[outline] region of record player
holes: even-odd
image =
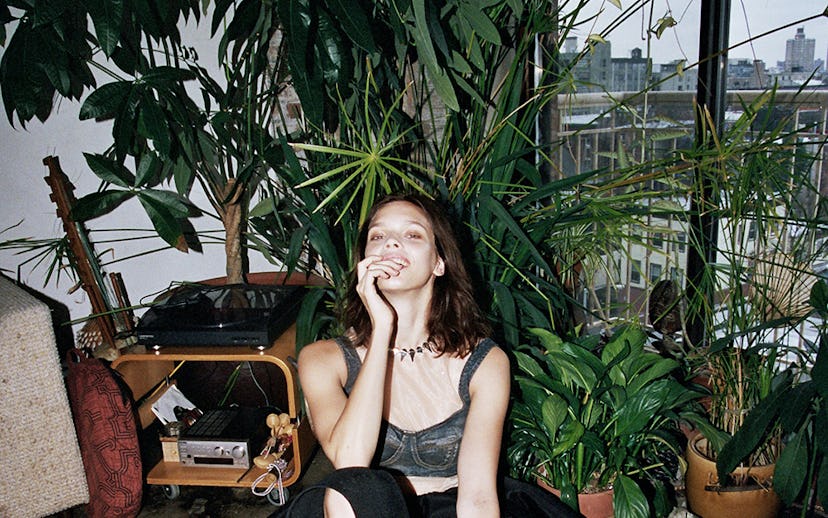
[[[266,348],[295,321],[306,289],[302,286],[237,284],[214,286],[195,284],[177,288],[163,301],[149,308],[141,318],[136,328],[137,342],[156,349],[166,346],[246,346],[262,349]]]

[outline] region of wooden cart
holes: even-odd
[[[295,325],[292,325],[277,338],[270,347],[261,351],[242,346],[216,347],[200,347],[196,346],[176,347],[166,346],[157,351],[124,354],[113,362],[113,368],[118,371],[131,389],[136,400],[140,400],[170,374],[179,362],[267,362],[278,367],[284,378],[284,390],[287,397],[287,412],[293,422],[300,423],[293,431],[293,441],[283,458],[289,462],[283,480],[283,487],[289,486],[298,480],[311,456],[315,441],[307,419],[300,419],[298,382],[294,366],[288,361],[288,357],[295,354]],[[150,470],[147,476],[147,484],[163,485],[168,498],[178,497],[180,485],[241,487],[250,487],[257,478],[263,474],[263,470],[255,466],[248,469],[243,468],[188,466],[162,460]],[[142,428],[147,428],[156,419],[150,407],[153,399],[149,398],[138,409]],[[277,505],[285,503],[271,497],[277,492],[273,491],[268,496],[268,500]],[[264,480],[256,488],[264,489],[269,484]]]

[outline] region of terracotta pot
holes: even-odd
[[[611,518],[614,516],[613,505],[614,490],[611,488],[594,493],[580,493],[578,496],[579,512],[586,518]],[[538,485],[560,498],[560,491],[552,487],[541,479],[536,478]]]
[[[702,518],[775,518],[781,508],[781,501],[772,488],[772,481],[775,465],[757,466],[749,468],[738,468],[734,473],[754,478],[760,484],[753,486],[717,488],[718,481],[715,463],[703,454],[707,441],[700,433],[689,441],[686,456],[688,465],[685,480],[687,502],[691,511]]]

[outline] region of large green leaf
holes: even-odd
[[[110,212],[135,194],[131,191],[113,190],[105,190],[103,191],[89,194],[77,200],[72,208],[70,216],[74,221],[86,221]]]
[[[412,0],[411,5],[413,9],[414,19],[414,25],[413,36],[415,41],[419,60],[429,68],[439,69],[439,65],[430,34],[428,18],[428,8],[437,8],[424,0]]]
[[[414,13],[414,29],[412,33],[415,43],[419,59],[425,66],[437,93],[450,110],[459,111],[459,103],[454,88],[448,75],[437,58],[429,28],[429,19],[428,8],[434,9],[438,7],[425,2],[425,0],[411,0]]]
[[[554,458],[564,453],[569,451],[575,446],[585,433],[585,428],[583,424],[575,420],[568,420],[560,431],[557,442],[553,444],[551,457]]]
[[[308,289],[308,293],[302,298],[302,303],[296,319],[296,349],[297,355],[303,346],[309,343],[319,336],[323,322],[326,318],[331,319],[318,310],[319,304],[325,297],[327,293],[326,289],[313,287]]]
[[[121,105],[128,96],[133,84],[128,81],[118,81],[103,85],[92,92],[82,104],[79,115],[80,120],[94,119],[99,120],[104,120],[114,117]]]
[[[807,475],[809,451],[809,434],[808,427],[803,427],[785,447],[777,460],[773,480],[773,488],[785,504],[789,505],[793,503],[803,488]]]
[[[170,66],[158,66],[148,70],[140,77],[140,82],[144,83],[155,88],[167,88],[171,85],[196,79],[196,74],[192,70]]]
[[[650,384],[633,393],[627,399],[620,408],[616,410],[615,417],[616,421],[615,426],[616,436],[622,436],[636,433],[644,429],[653,417],[657,414],[656,410],[660,408],[663,403],[668,387],[669,380],[661,379]]]
[[[558,429],[568,416],[568,406],[566,401],[557,394],[550,394],[543,403],[541,409],[543,422],[550,436],[550,440],[554,442],[557,434]]]
[[[0,60],[0,78],[3,103],[9,122],[13,124],[15,112],[22,125],[36,116],[43,122],[50,116],[55,98],[56,89],[60,86],[62,96],[77,100],[86,88],[96,83],[85,60],[91,53],[89,45],[85,39],[86,31],[73,26],[68,34],[61,34],[51,25],[36,26],[31,16],[22,16]],[[78,25],[82,26],[81,18],[85,19],[85,12],[80,5],[72,5],[81,11],[67,14],[69,20],[77,17]],[[68,90],[62,91],[62,83],[67,76],[70,82]]]
[[[770,426],[775,420],[781,407],[785,403],[789,391],[787,385],[778,388],[760,402],[749,412],[740,428],[724,446],[720,452],[717,461],[717,469],[719,480],[725,480],[729,473],[760,444]]]
[[[154,146],[161,156],[169,156],[171,143],[169,131],[169,123],[165,116],[164,112],[155,98],[150,92],[146,92],[142,100],[139,112],[137,130],[138,134],[153,141]]]
[[[785,404],[781,406],[779,414],[779,422],[784,432],[791,433],[800,427],[802,421],[810,415],[811,409],[812,401],[816,393],[814,385],[812,381],[806,381],[792,387],[788,394]]]
[[[287,253],[285,259],[285,263],[289,268],[297,264],[302,254],[305,253],[305,249],[304,244],[309,230],[309,226],[303,225],[293,232],[290,239]]]
[[[519,371],[529,374],[530,376],[537,377],[543,374],[543,370],[535,359],[527,354],[520,351],[512,351],[517,362]]]
[[[532,328],[528,330],[540,339],[542,345],[543,345],[547,352],[560,351],[564,340],[554,333],[546,329],[540,328]]]
[[[356,0],[327,0],[326,5],[336,17],[338,22],[342,27],[343,32],[358,46],[371,55],[378,51],[372,35],[372,27],[368,17],[363,8],[362,3]]]
[[[530,253],[536,267],[540,268],[544,271],[552,271],[549,265],[543,255],[525,232],[521,226],[503,205],[500,201],[490,196],[480,196],[479,201],[482,208],[487,210],[494,218],[508,229],[511,237],[518,239],[524,250]]]
[[[501,40],[500,35],[496,26],[476,2],[461,1],[459,4],[460,8],[460,14],[474,29],[479,36],[484,39],[495,45],[501,45]]]
[[[161,163],[157,156],[153,153],[145,153],[140,158],[136,168],[135,179],[135,187],[142,187],[151,185],[151,182],[157,181],[157,175],[161,167]]]
[[[236,5],[234,15],[226,29],[223,38],[230,41],[237,40],[243,40],[249,38],[255,30],[257,26],[257,22],[261,14],[262,4],[261,0],[243,0]]]
[[[430,79],[431,79],[437,93],[443,101],[448,109],[456,111],[460,110],[459,102],[453,85],[448,75],[442,68],[429,68],[428,70]]]
[[[658,379],[672,372],[679,367],[678,361],[667,358],[661,358],[648,369],[634,376],[629,380],[627,388],[629,392],[634,394],[642,388],[648,385],[654,380]]]
[[[169,191],[154,189],[145,189],[137,191],[139,199],[149,198],[160,207],[162,205],[174,218],[186,218],[189,214],[189,209],[184,199],[176,193]]]
[[[494,301],[493,305],[500,314],[502,327],[504,335],[504,339],[507,344],[515,344],[519,342],[519,319],[516,305],[512,290],[502,283],[494,282],[490,285],[494,294]]]
[[[640,518],[649,516],[649,508],[648,501],[643,492],[636,482],[626,475],[619,475],[616,479],[613,485],[614,490],[613,501],[613,510],[615,518]]]
[[[561,494],[560,497],[561,501],[567,505],[572,509],[578,511],[578,487],[577,489],[567,477],[562,480],[563,485],[560,489]]]
[[[632,352],[632,346],[629,340],[624,339],[621,335],[617,335],[605,346],[601,353],[601,363],[608,368],[608,375],[614,384],[620,387],[626,387],[628,383],[628,377],[625,369],[621,365],[629,357]]]
[[[234,0],[215,0],[213,3],[213,16],[211,22],[211,36],[215,36],[218,29],[222,26],[225,17],[229,8],[235,4]]]
[[[809,298],[809,303],[820,315],[824,319],[828,319],[828,281],[821,279],[812,286]]]
[[[121,164],[116,161],[99,154],[84,153],[87,164],[93,172],[97,176],[104,181],[118,186],[124,188],[129,188],[133,186],[135,182],[135,176]]]
[[[344,46],[341,36],[330,16],[325,11],[319,11],[318,18],[317,37],[314,48],[315,57],[314,64],[327,86],[345,85],[346,80],[351,78],[344,72],[350,61],[350,48]]]
[[[119,42],[120,33],[123,16],[123,0],[86,0],[84,3],[91,17],[95,30],[96,38],[104,53],[108,57],[112,56]]]
[[[828,335],[823,332],[820,337],[819,342],[820,345],[814,365],[811,371],[811,376],[817,391],[823,399],[828,399],[828,339]]]
[[[321,77],[315,71],[313,64],[306,62],[311,54],[310,35],[310,26],[314,18],[308,0],[278,0],[280,18],[283,25],[287,43],[288,61],[294,88],[301,102],[304,114],[312,125],[322,128],[324,98],[324,91]]]
[[[34,28],[39,28],[45,25],[54,24],[61,16],[66,14],[67,8],[69,7],[68,2],[62,1],[55,1],[51,2],[38,2],[32,16]],[[29,2],[32,4],[35,2]],[[15,7],[21,7],[20,5]]]
[[[155,197],[147,196],[141,196],[139,199],[159,236],[167,243],[171,246],[181,251],[187,251],[188,248],[186,242],[183,238],[183,233],[180,225],[176,217],[172,215],[168,208],[164,203],[156,201]]]

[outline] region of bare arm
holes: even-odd
[[[304,347],[299,356],[299,375],[314,432],[325,453],[336,469],[352,466],[368,466],[374,454],[378,439],[383,403],[383,394],[387,353],[383,350],[379,361],[375,361],[380,354],[368,354],[349,398],[343,391],[341,380],[345,380],[345,367],[341,352],[333,341],[322,341]]]
[[[466,422],[458,460],[458,490],[457,513],[458,518],[471,517],[491,518],[499,516],[499,507],[497,494],[497,473],[503,426],[509,401],[510,379],[510,370],[508,358],[500,348],[494,348],[489,352],[473,377],[470,387],[471,402]]]
[[[399,274],[399,265],[373,257],[369,257],[359,263],[357,270],[359,279],[357,289],[371,316],[373,333],[361,369],[349,396],[343,393],[343,382],[346,368],[337,345],[332,341],[317,342],[302,349],[299,358],[299,375],[315,434],[326,455],[336,469],[355,466],[368,466],[374,455],[378,441],[382,415],[389,346],[395,323],[395,315],[392,309],[380,296],[376,286],[376,278]]]

